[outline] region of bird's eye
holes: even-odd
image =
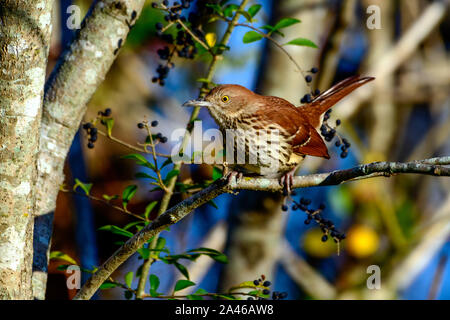
[[[228,102],[229,101],[229,97],[226,95],[222,97],[222,101],[224,102]]]

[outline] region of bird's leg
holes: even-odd
[[[297,168],[295,166],[294,168],[285,174],[280,178],[280,184],[283,186],[285,195],[290,195],[292,191],[293,182],[294,178],[294,174]]]
[[[226,179],[228,184],[232,184],[231,183],[234,177],[236,177],[236,181],[238,182],[243,176],[244,175],[240,172],[236,171],[229,171],[225,176],[224,174],[224,179]]]
[[[223,173],[223,178],[226,179],[228,184],[230,184],[233,178],[236,177],[236,181],[239,181],[243,176],[244,175],[240,172],[232,170],[230,170],[227,162],[224,162],[223,165],[224,168]]]

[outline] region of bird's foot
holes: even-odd
[[[280,179],[280,183],[283,187],[283,194],[286,196],[290,195],[292,193],[292,189],[294,177],[295,169],[294,169],[284,174]]]
[[[237,183],[243,176],[244,175],[240,172],[236,171],[227,171],[229,172],[225,173],[223,178],[227,181],[227,184],[231,184],[231,183],[234,177],[235,178]]]

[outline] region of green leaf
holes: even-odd
[[[131,271],[127,273],[124,278],[125,280],[126,285],[130,288],[131,288],[132,283],[134,275],[133,271]]]
[[[301,22],[299,19],[291,18],[283,18],[274,26],[274,30],[277,30],[288,27]]]
[[[105,194],[102,195],[102,196],[105,200],[109,201],[117,199],[120,196],[116,195],[110,195],[112,196]]]
[[[111,137],[112,131],[112,129],[114,125],[114,119],[112,118],[107,118],[109,119],[104,119],[105,125],[107,129],[107,133],[109,137]]]
[[[234,289],[247,288],[254,288],[269,289],[269,288],[262,285],[256,285],[252,282],[254,281],[245,281],[236,286],[231,287],[229,291],[236,290]]]
[[[131,185],[126,187],[122,194],[122,202],[124,209],[127,209],[128,202],[132,199],[135,194],[137,190],[137,185]]]
[[[189,279],[189,274],[186,267],[183,265],[179,263],[175,262],[174,264],[177,269],[188,279]]]
[[[160,168],[161,169],[168,165],[172,163],[172,159],[171,158],[167,158],[169,159],[166,159]],[[199,81],[198,79],[197,81]]]
[[[315,43],[308,39],[302,38],[297,38],[295,39],[290,41],[283,45],[290,45],[305,46],[314,48],[318,48],[318,47]]]
[[[191,281],[187,280],[178,280],[175,286],[174,292],[179,291],[188,287],[196,285],[195,284],[195,283]]]
[[[233,12],[240,8],[239,7],[239,6],[235,4],[228,4],[223,10],[224,16],[228,17],[232,17],[233,16]]]
[[[275,29],[273,26],[269,25],[265,25],[259,28],[266,30],[267,30],[269,35],[271,35],[273,33],[277,34],[283,37],[286,36],[280,31]]]
[[[149,216],[149,215],[155,206],[156,206],[157,202],[158,201],[154,201],[152,202],[146,206],[144,214],[144,216],[147,220]]]
[[[146,260],[149,259],[150,253],[150,249],[146,248],[141,248],[136,251],[140,254],[140,255],[142,259]]]
[[[146,173],[142,172],[139,172],[135,174],[135,177],[138,178],[144,178],[151,179],[155,181],[157,181],[157,178],[154,177]]]
[[[73,265],[78,265],[76,261],[68,255],[60,251],[52,251],[50,254],[50,259],[57,259],[65,261],[72,264]]]
[[[70,265],[59,265],[58,267],[57,265],[57,270],[62,271],[64,271],[68,269],[68,267],[72,266]]]
[[[262,6],[259,4],[255,4],[253,5],[248,9],[248,13],[252,18],[258,13]]]
[[[211,254],[222,254],[221,252],[211,248],[201,247],[193,249],[187,251],[189,252],[206,253]]]
[[[212,178],[215,181],[221,178],[222,178],[223,174],[221,170],[219,168],[215,167],[213,167]]]
[[[99,228],[98,230],[109,231],[115,234],[122,235],[128,237],[132,237],[133,235],[134,234],[130,232],[114,225],[106,225],[104,226]]]
[[[173,169],[175,170],[171,170],[166,176],[164,180],[164,181],[168,181],[172,178],[178,175],[181,172],[178,170]]]
[[[206,203],[209,205],[210,205],[216,209],[218,209],[218,207],[216,203],[212,200],[211,200]]]
[[[216,261],[222,263],[228,263],[228,260],[226,255],[216,250],[209,248],[199,247],[201,248],[192,249],[187,252],[189,252],[198,253],[207,255]]]
[[[203,300],[203,299],[202,295],[207,294],[209,292],[201,288],[198,288],[194,293],[194,294],[189,295],[186,297],[190,300]]]
[[[161,250],[165,247],[166,243],[166,239],[162,237],[159,237],[157,241],[157,243],[155,247],[156,250]]]
[[[247,11],[241,10],[237,10],[237,12],[244,16],[247,20],[247,21],[252,22],[252,17]]]
[[[249,31],[244,35],[243,39],[243,43],[249,43],[257,41],[262,39],[263,37],[262,35],[254,31]]]
[[[188,300],[204,300],[202,296],[193,294],[188,295],[186,296]]]
[[[151,296],[156,296],[158,295],[157,290],[160,284],[160,280],[159,279],[156,275],[152,274],[151,274],[149,278],[150,284],[150,292]]]
[[[136,226],[143,223],[143,221],[134,221],[136,222],[132,222],[123,227],[124,230],[127,230],[134,226]]]
[[[79,179],[75,178],[75,182],[76,182],[74,186],[73,187],[74,192],[79,187],[81,187],[83,191],[84,191],[86,195],[89,195],[91,189],[93,184],[92,183],[88,184],[86,184],[80,181]]]
[[[195,292],[194,294],[203,295],[201,294],[206,294],[209,292],[201,288],[198,288]]]
[[[117,287],[119,285],[117,284],[109,281],[105,281],[100,287],[100,289],[105,290],[103,289],[108,289]]]
[[[142,165],[150,168],[153,170],[155,170],[156,169],[153,164],[152,164],[143,156],[139,154],[130,154],[120,157],[123,159],[131,159],[135,160],[138,165]]]

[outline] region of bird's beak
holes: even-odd
[[[196,106],[201,107],[211,107],[212,105],[211,103],[205,100],[189,100],[182,104],[183,107],[191,106],[196,107]]]

